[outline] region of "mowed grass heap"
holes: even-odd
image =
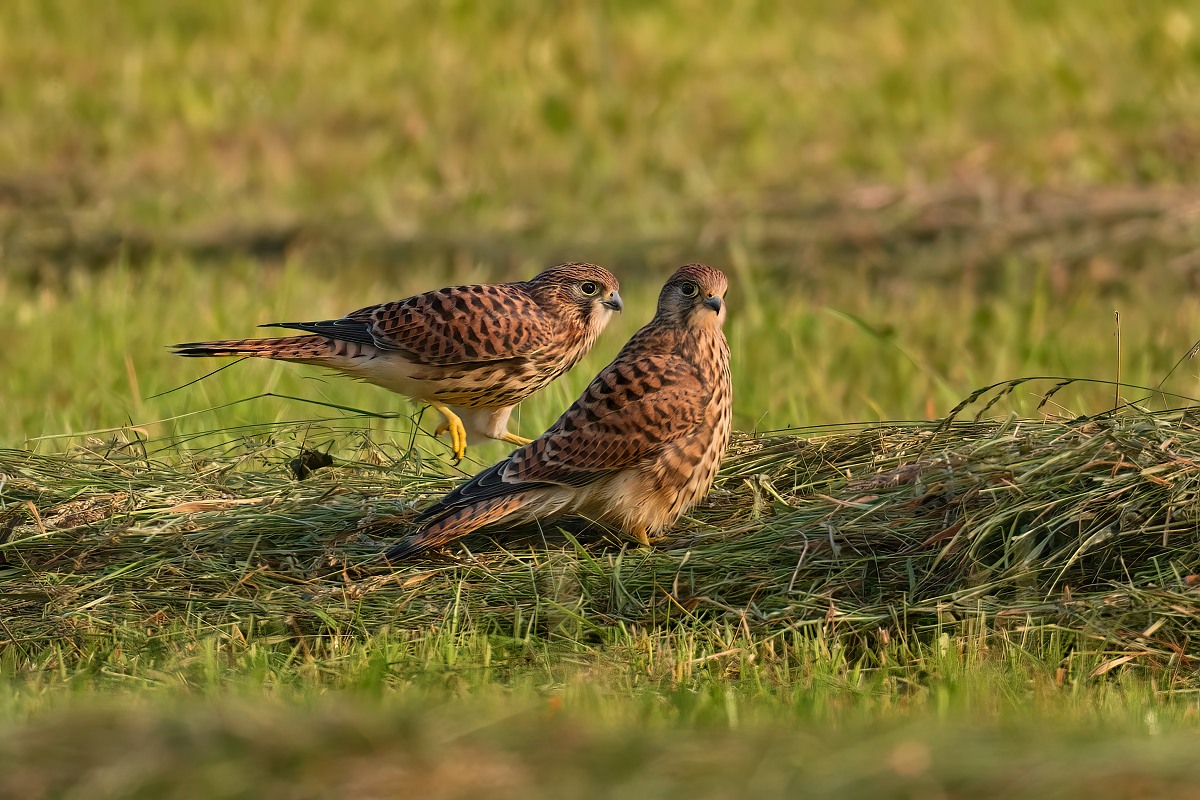
[[[468,552],[393,568],[379,559],[382,542],[361,532],[376,516],[403,514],[455,485],[409,461],[387,462],[373,450],[297,481],[282,458],[295,444],[245,444],[178,463],[170,451],[152,455],[143,442],[56,457],[6,451],[1,462],[11,503],[3,519],[11,605],[6,629],[26,649],[74,664],[110,647],[175,652],[222,630],[220,650],[265,640],[324,650],[383,633],[461,630],[475,636],[587,638],[631,627],[694,636],[718,649],[721,629],[752,640],[800,634],[835,641],[867,665],[881,666],[878,646],[942,633],[983,637],[998,649],[1070,646],[1061,666],[1092,678],[1118,667],[1154,676],[1161,688],[1196,689],[1194,618],[1200,600],[1196,498],[1200,475],[1192,457],[1200,432],[1192,412],[1123,415],[1076,422],[963,423],[867,429],[809,437],[791,435],[737,440],[711,499],[655,549],[624,548],[595,526],[531,525],[505,536],[467,538]]]

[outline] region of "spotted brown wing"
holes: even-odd
[[[511,456],[449,493],[444,499],[421,515],[426,519],[442,514],[449,508],[490,498],[532,486],[550,484],[581,486],[652,456],[657,450],[689,434],[704,418],[704,410],[712,395],[711,387],[706,388],[696,367],[673,354],[616,360],[598,375],[583,394],[542,437],[514,452]]]
[[[272,326],[297,329],[400,353],[406,359],[419,364],[449,366],[517,358],[529,355],[546,346],[553,338],[554,328],[546,312],[517,285],[477,285],[451,287],[398,301],[362,308],[340,319],[316,322],[276,323]]]

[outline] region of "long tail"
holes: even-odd
[[[233,356],[258,357],[292,361],[313,361],[338,355],[335,341],[323,336],[307,335],[301,336],[196,342],[172,345],[173,354],[186,357],[216,357]]]
[[[436,517],[413,536],[395,545],[385,552],[384,557],[387,561],[396,562],[411,557],[427,550],[448,544],[518,511],[535,499],[537,492],[520,492],[494,498],[450,510]]]

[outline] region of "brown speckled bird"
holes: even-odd
[[[483,437],[523,445],[531,441],[507,431],[512,408],[575,366],[588,353],[614,313],[622,310],[618,280],[606,269],[587,263],[570,263],[549,268],[528,281],[500,284],[455,286],[361,309],[336,320],[278,323],[261,326],[299,329],[312,335],[174,344],[174,354],[191,357],[222,356],[261,357],[327,367],[431,405],[445,417],[435,434],[450,433],[455,459],[462,460],[468,443]]]
[[[728,345],[724,336],[726,276],[711,267],[694,264],[681,267],[663,287],[654,319],[634,335],[618,355],[546,433],[454,490],[421,515],[422,530],[385,552],[388,560],[395,561],[456,540],[497,520],[516,523],[574,514],[615,526],[641,543],[673,524],[709,491],[730,438],[732,393]]]

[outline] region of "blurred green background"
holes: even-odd
[[[0,442],[16,446],[38,437],[135,424],[156,437],[262,422],[338,416],[333,410],[273,398],[206,412],[264,390],[383,412],[417,413],[407,401],[306,368],[250,362],[160,399],[147,398],[205,374],[207,363],[172,359],[162,347],[177,341],[254,335],[258,322],[328,317],[449,283],[520,278],[561,260],[593,260],[618,272],[629,307],[583,366],[520,410],[520,432],[536,436],[650,314],[659,283],[679,263],[704,259],[732,274],[731,323],[739,430],[939,416],[979,385],[1029,374],[1069,375],[1155,386],[1192,344],[1200,263],[1196,146],[1200,141],[1200,32],[1194,2],[835,3],[570,2],[337,4],[323,0],[245,4],[191,2],[106,4],[13,0],[0,9],[0,319],[6,392]],[[1052,413],[1090,413],[1113,405],[1114,390],[1095,386],[1059,394]],[[1165,388],[1193,395],[1195,370],[1189,362]],[[411,421],[362,423],[407,440]],[[1014,397],[1016,411],[1032,414],[1041,388]],[[441,456],[446,447],[420,436],[417,445]],[[484,463],[505,450],[477,450]]]

